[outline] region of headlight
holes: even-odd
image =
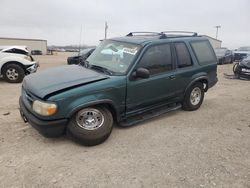
[[[27,61],[32,61],[30,56],[25,56],[24,59],[29,60]]]
[[[34,111],[38,114],[42,115],[43,116],[50,116],[54,114],[55,114],[55,113],[57,110],[57,105],[53,103],[42,102],[37,100],[36,99],[33,103],[32,107],[33,111]]]

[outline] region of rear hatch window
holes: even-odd
[[[209,41],[203,40],[205,41],[196,41],[190,42],[191,44],[191,46],[200,65],[212,64],[217,62],[217,59]]]

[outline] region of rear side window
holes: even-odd
[[[200,64],[202,65],[214,63],[216,62],[216,59],[212,48],[208,41],[195,41],[190,43],[196,56],[199,63]]]
[[[180,68],[187,67],[192,65],[192,61],[188,50],[186,46],[183,42],[181,42],[173,44],[175,45],[176,55],[177,53],[177,59],[178,61],[177,60],[178,68]]]
[[[150,75],[160,74],[161,73],[170,71],[173,69],[172,60],[171,49],[170,44],[161,44],[163,45],[158,45],[150,47],[144,54],[138,65],[138,67],[142,67],[148,69],[150,73]]]

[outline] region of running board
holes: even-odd
[[[120,124],[118,125],[125,127],[131,126],[142,122],[159,116],[166,113],[180,109],[182,106],[182,105],[178,103],[173,106],[169,107],[170,106],[164,107],[162,107],[157,109],[151,110],[145,113],[135,116],[130,117],[125,121],[120,122]]]

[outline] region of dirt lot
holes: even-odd
[[[231,73],[232,65],[218,66],[219,83],[206,94],[204,103],[198,111],[190,112],[178,111],[170,113],[130,128],[114,128],[110,138],[103,144],[93,147],[87,147],[81,146],[63,137],[56,139],[49,139],[45,138],[27,124],[23,123],[19,115],[18,106],[21,84],[10,84],[0,80],[0,187],[133,187],[250,187],[250,81],[230,80],[223,78],[223,73]],[[62,65],[66,63],[67,54],[60,54],[52,56],[37,56],[41,65],[39,71],[53,67]]]

